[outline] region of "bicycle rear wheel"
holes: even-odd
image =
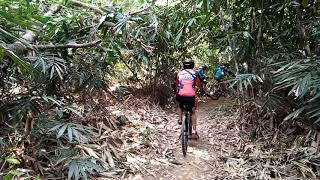
[[[188,126],[188,136],[190,136],[191,138],[192,134],[192,124],[191,113],[188,113],[187,117],[188,115],[187,121],[188,121],[187,125],[188,124],[187,128]]]
[[[181,138],[182,152],[184,157],[186,156],[187,150],[187,138],[185,130],[185,126],[183,125],[182,124],[181,133]]]
[[[182,125],[181,128],[181,138],[182,152],[184,157],[186,157],[187,151],[188,135],[190,118],[190,114],[188,113],[186,113],[185,120],[184,120]]]

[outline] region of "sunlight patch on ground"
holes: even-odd
[[[188,147],[188,153],[192,153],[196,159],[197,158],[198,158],[206,160],[210,160],[211,158],[211,157],[208,152],[207,150],[199,149],[195,147]]]

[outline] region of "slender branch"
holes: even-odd
[[[79,44],[65,44],[49,45],[34,45],[32,46],[36,49],[56,49],[73,48],[75,49],[80,48],[86,48],[98,46],[101,42],[101,40],[95,40],[97,41],[87,43]]]
[[[144,44],[143,40],[141,39],[135,38],[134,36],[130,35],[128,36],[130,37],[137,42],[140,43],[143,49],[150,53],[155,49],[155,47]]]
[[[95,11],[100,14],[104,14],[105,12],[103,10],[96,6],[91,4],[81,2],[77,0],[71,0],[71,2],[73,5],[85,8],[91,9]],[[151,6],[150,6],[143,8],[139,10],[133,12],[129,12],[128,15],[135,15],[144,11],[150,9]]]
[[[2,173],[2,171],[6,165],[7,163],[8,162],[4,161],[0,169],[0,173]]]
[[[104,11],[99,8],[96,6],[86,3],[81,2],[76,0],[71,0],[71,3],[77,6],[91,9],[95,11],[100,14],[104,14]]]
[[[135,15],[142,12],[147,10],[150,9],[151,6],[150,6],[143,8],[134,12],[129,12],[129,15]]]
[[[102,47],[100,44],[97,44],[97,47],[103,52],[107,52],[107,48]]]
[[[303,24],[302,23],[302,18],[303,16],[302,11],[299,5],[298,7],[297,5],[296,10],[296,19],[297,25],[296,25],[299,32],[299,35],[301,39],[301,44],[305,51],[307,57],[310,57],[311,55],[310,45],[308,41],[308,38],[306,34],[306,30]]]
[[[105,21],[102,25],[106,27],[114,27],[115,25],[115,23],[107,21]]]
[[[134,72],[134,71],[124,59],[122,59],[122,61],[125,65],[131,72],[141,86],[143,89],[144,87],[140,79],[138,78],[137,73]]]
[[[108,86],[105,84],[102,89],[112,97],[118,101],[119,102],[121,102],[121,100],[117,97],[109,90],[109,86]]]

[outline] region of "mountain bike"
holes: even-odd
[[[192,123],[191,118],[193,110],[188,104],[183,104],[183,106],[182,111],[185,112],[185,118],[182,122],[181,129],[180,139],[181,137],[182,152],[184,157],[186,157],[188,142],[189,137],[191,137],[192,133]]]
[[[223,94],[221,90],[221,88],[218,82],[214,81],[210,81],[207,85],[206,87],[207,91],[206,91],[207,93],[207,97],[208,95],[211,99],[215,100],[218,100],[220,96],[224,95]]]
[[[204,93],[205,91],[204,95],[203,92],[202,92],[198,89],[196,93],[198,97],[202,97],[206,96],[212,99],[213,100],[217,100],[218,98],[216,96],[215,92],[213,92],[211,91],[216,89],[217,88],[213,89],[211,88],[212,86],[212,82],[207,82],[207,80],[206,80],[202,82],[204,84],[202,88],[204,88]]]

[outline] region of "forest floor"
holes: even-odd
[[[117,179],[137,180],[162,179],[184,180],[239,179],[309,179],[318,179],[316,173],[320,172],[320,168],[315,167],[318,156],[317,150],[320,142],[314,139],[311,146],[302,146],[301,144],[308,141],[308,138],[302,139],[285,132],[281,132],[277,130],[271,129],[266,126],[257,130],[256,124],[243,121],[239,117],[239,108],[233,99],[227,98],[220,98],[219,100],[203,99],[199,102],[198,119],[197,127],[200,138],[198,141],[192,140],[188,142],[188,149],[187,156],[183,158],[179,137],[180,127],[177,123],[178,116],[176,112],[162,109],[158,106],[151,103],[148,98],[138,98],[130,95],[126,97],[119,110],[119,105],[113,107],[116,109],[106,108],[116,112],[121,112],[126,118],[128,123],[119,130],[114,131],[115,137],[122,141],[121,148],[119,145],[118,153],[122,158],[115,158],[119,164],[121,169],[117,170]],[[306,137],[303,133],[301,137]],[[250,112],[254,110],[249,109]]]
[[[154,151],[145,152],[137,159],[144,164],[143,170],[139,173],[128,177],[128,179],[220,179],[242,177],[241,167],[241,159],[234,159],[234,162],[227,159],[233,157],[243,147],[243,143],[244,138],[248,140],[248,137],[239,137],[239,128],[236,127],[237,112],[233,106],[233,102],[229,99],[222,98],[216,101],[205,99],[204,102],[199,102],[198,120],[198,132],[200,139],[196,141],[195,140],[189,141],[187,156],[183,158],[179,138],[180,127],[177,123],[178,116],[174,113],[168,114],[169,119],[151,125],[155,132],[152,139]]]

